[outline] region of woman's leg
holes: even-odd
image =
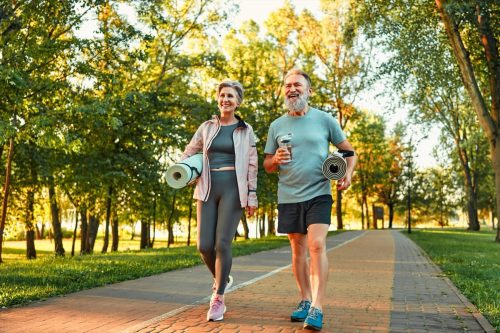
[[[210,195],[209,199],[206,203],[198,199],[197,206],[197,247],[204,262],[214,277],[216,276],[215,265],[216,260],[215,251],[215,235],[217,223],[217,201]]]
[[[226,286],[232,265],[232,244],[243,210],[240,203],[239,194],[235,172],[227,171],[219,172],[224,184],[224,191],[219,201],[217,222],[215,238],[216,256],[215,266],[216,288],[216,293],[220,295],[224,294]]]

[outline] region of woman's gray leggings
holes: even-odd
[[[211,187],[208,200],[205,202],[198,200],[197,212],[198,228],[198,249],[206,265],[211,272],[215,279],[218,287],[217,294],[224,294],[225,289],[232,264],[232,251],[231,246],[243,211],[240,202],[237,180],[235,170],[229,171],[211,171]]]

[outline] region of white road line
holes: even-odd
[[[137,332],[142,329],[148,326],[153,325],[161,321],[169,318],[180,313],[190,309],[200,304],[205,303],[209,301],[211,297],[207,296],[197,301],[192,304],[186,305],[176,309],[155,317],[147,321],[138,324],[123,331],[123,333],[132,333]],[[262,275],[232,287],[225,292],[227,294],[271,276],[291,267],[291,264],[280,267],[274,270]],[[357,236],[351,239],[341,243],[331,248],[327,249],[327,253],[341,247],[365,235],[369,231],[365,231]]]

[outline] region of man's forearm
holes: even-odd
[[[266,154],[266,156],[263,164],[264,168],[267,173],[273,173],[278,171],[279,169],[279,163],[278,165],[275,161],[275,155],[272,155]]]

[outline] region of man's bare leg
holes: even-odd
[[[312,299],[311,306],[322,310],[322,306],[325,295],[328,276],[328,261],[326,253],[326,238],[328,233],[329,225],[325,224],[312,224],[308,227],[307,244],[310,256],[310,280]]]
[[[307,235],[298,233],[292,233],[288,235],[292,251],[292,267],[293,271],[299,291],[301,295],[301,300],[311,300],[311,287],[309,273],[309,267],[307,259],[307,250],[308,246]]]

